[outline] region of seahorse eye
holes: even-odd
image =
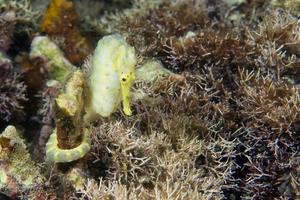
[[[130,78],[130,75],[128,74],[123,74],[121,77],[122,84],[123,83],[127,83]]]

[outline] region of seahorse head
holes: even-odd
[[[130,103],[129,103],[131,98],[131,94],[130,89],[134,81],[135,77],[134,73],[132,72],[130,72],[125,74],[121,74],[120,78],[121,90],[122,100],[123,106],[123,110],[125,114],[129,116],[133,114],[132,113],[130,107]]]
[[[131,92],[130,90],[132,86],[135,79],[136,56],[134,48],[129,46],[129,45],[124,42],[124,46],[121,46],[122,50],[119,51],[122,52],[123,56],[122,55],[120,59],[121,63],[117,66],[119,67],[118,73],[119,71],[119,80],[120,84],[122,101],[123,105],[123,110],[125,114],[130,116],[132,113],[130,107]]]

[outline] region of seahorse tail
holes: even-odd
[[[87,128],[84,129],[83,139],[80,145],[72,149],[61,149],[58,147],[58,143],[57,138],[56,129],[54,130],[49,139],[46,145],[46,161],[51,162],[58,163],[62,163],[71,162],[77,160],[81,158],[90,150],[91,146],[91,142],[89,136],[89,132]]]

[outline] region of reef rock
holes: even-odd
[[[23,139],[22,139],[14,126],[8,126],[0,136],[0,191],[7,194],[13,198],[21,195],[28,195],[42,190],[38,189],[40,184],[41,186],[45,179],[40,173],[40,168],[36,164],[31,158],[29,154],[26,146]]]

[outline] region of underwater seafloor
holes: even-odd
[[[198,200],[281,199],[292,200],[300,199],[300,98],[299,94],[300,74],[300,0],[73,0],[0,0],[0,133],[0,200],[35,200],[128,200]]]

